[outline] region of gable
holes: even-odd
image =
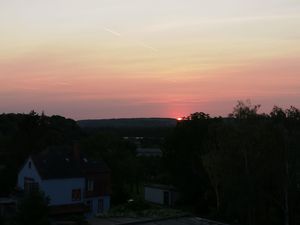
[[[31,157],[29,157],[24,164],[21,170],[19,171],[18,176],[18,184],[17,186],[21,188],[24,186],[24,179],[32,179],[36,182],[40,184],[42,179]]]

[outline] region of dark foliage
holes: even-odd
[[[50,225],[50,223],[48,215],[48,201],[42,193],[36,192],[32,192],[24,197],[24,198],[18,205],[18,209],[16,217],[15,222],[16,225],[23,225],[27,224],[34,225]]]
[[[26,159],[30,154],[39,152],[47,147],[52,145],[69,144],[80,137],[82,134],[80,129],[74,120],[69,119],[59,116],[54,116],[48,117],[43,114],[39,115],[33,111],[28,114],[4,114],[0,115],[0,191],[0,195],[6,195],[13,190],[16,180],[16,176],[18,171]]]
[[[179,188],[183,195],[185,204],[194,206],[194,210],[200,215],[208,216],[233,223],[254,225],[265,224],[299,224],[300,196],[299,186],[300,182],[300,148],[300,111],[294,107],[284,110],[275,106],[270,115],[258,113],[259,105],[253,105],[249,102],[239,102],[228,118],[210,118],[206,113],[195,113],[179,122],[172,135],[168,138],[164,151],[164,161],[173,182]]]
[[[96,133],[98,134],[91,135],[87,137],[81,141],[81,146],[87,154],[91,157],[95,159],[103,159],[108,165],[111,170],[112,184],[112,199],[113,203],[117,203],[126,201],[129,197],[130,190],[130,186],[134,185],[136,181],[137,165],[136,161],[135,152],[135,146],[131,143],[123,139],[117,135],[108,133]]]
[[[300,224],[299,215],[300,205],[300,112],[295,106],[285,110],[275,106],[270,114],[259,114],[259,105],[253,105],[249,102],[238,102],[232,113],[226,118],[211,118],[207,113],[194,113],[180,121],[175,128],[157,128],[153,127],[145,129],[141,127],[135,128],[126,127],[116,128],[91,129],[84,134],[75,121],[58,116],[49,117],[32,112],[28,114],[0,114],[0,195],[7,195],[12,191],[15,185],[17,173],[24,161],[30,154],[39,152],[49,146],[54,145],[69,145],[80,138],[81,149],[92,158],[96,159],[101,158],[107,163],[111,170],[112,196],[113,203],[125,202],[135,194],[140,194],[142,183],[171,183],[177,186],[182,195],[181,204],[193,209],[198,215],[226,221],[232,223],[251,225],[278,224],[293,225]],[[168,135],[163,150],[163,158],[155,157],[136,157],[135,144],[125,140],[121,136],[147,136],[156,138],[147,138],[141,143],[142,147],[161,145],[164,135]],[[20,214],[21,210],[18,215],[19,219],[25,218],[25,214]],[[37,199],[35,204],[42,204],[46,203]],[[44,217],[47,213],[43,211],[39,213]]]

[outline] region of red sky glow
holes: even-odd
[[[20,1],[12,0],[0,2],[0,113],[13,112],[45,111],[48,115],[57,114],[76,119],[135,117],[169,117],[178,118],[197,111],[202,111],[215,116],[229,114],[238,100],[250,99],[253,103],[262,105],[262,110],[267,112],[275,105],[286,107],[293,105],[300,108],[300,28],[300,2],[295,0],[268,0],[264,1],[216,0],[209,1],[195,0],[185,1],[157,0],[151,2],[144,0],[90,0],[86,1],[70,0],[56,0],[39,2],[34,0]]]

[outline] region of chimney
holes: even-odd
[[[75,161],[80,162],[80,146],[78,142],[77,141],[73,143],[73,157]]]

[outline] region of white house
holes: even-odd
[[[39,154],[30,156],[26,161],[20,172],[19,170],[17,187],[27,192],[38,189],[42,191],[49,199],[50,212],[54,215],[78,213],[84,213],[89,216],[104,212],[108,210],[110,206],[110,171],[103,161],[94,161],[89,159],[79,152],[78,148],[71,149],[67,147],[52,147]]]

